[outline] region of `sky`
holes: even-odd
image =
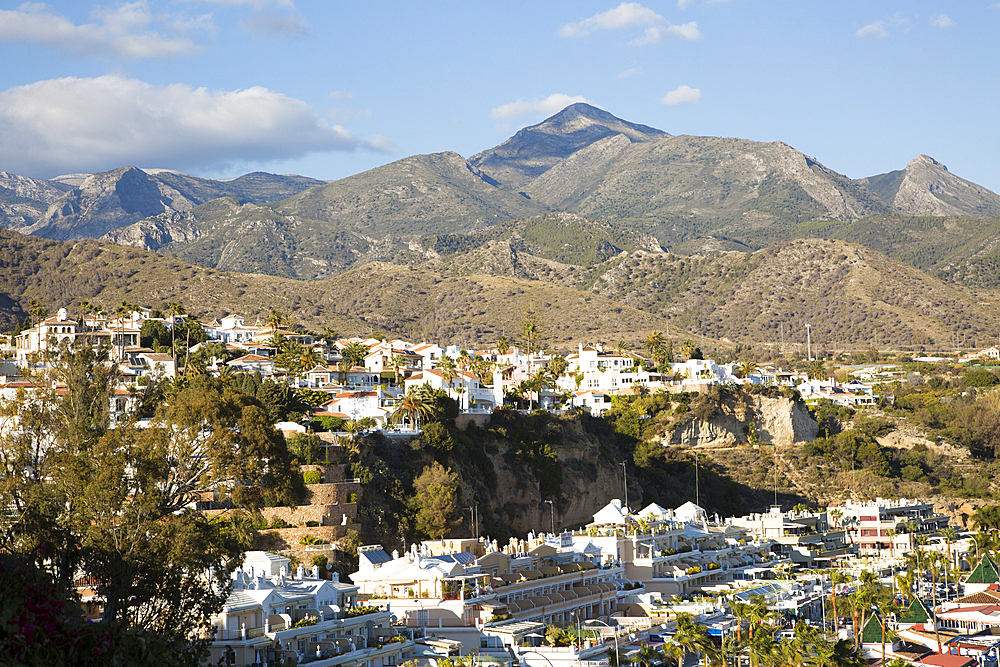
[[[40,178],[127,166],[172,169],[217,179],[259,170],[336,180],[415,154],[453,151],[467,157],[502,143],[519,129],[538,123],[572,102],[586,101],[621,118],[675,134],[718,136],[783,142],[839,172],[855,179],[902,168],[921,153],[932,156],[957,175],[1000,193],[1000,39],[1000,3],[994,0],[906,1],[741,0],[462,2],[347,2],[339,0],[142,0],[96,4],[77,0],[0,5],[0,170]]]

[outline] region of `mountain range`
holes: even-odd
[[[877,238],[879,229],[901,226],[911,242],[899,255],[926,253],[926,224],[910,222],[915,217],[991,219],[1000,216],[1000,195],[957,177],[929,156],[920,155],[900,170],[856,180],[837,173],[780,141],[767,143],[731,138],[680,136],[623,120],[588,104],[576,103],[538,124],[521,130],[503,144],[466,159],[452,152],[413,156],[328,184],[304,177],[252,174],[222,182],[167,171],[124,168],[101,174],[67,176],[48,181],[0,174],[0,225],[53,239],[104,238],[110,242],[170,253],[191,262],[220,269],[314,279],[333,275],[370,261],[415,262],[428,239],[451,235],[491,237],[498,225],[561,211],[646,235],[665,249],[682,254],[730,250],[751,251],[790,239],[821,235],[859,241],[893,255],[896,241]],[[956,262],[920,267],[946,271],[961,280],[988,272],[965,264],[993,251],[985,238]],[[949,225],[967,230],[952,244],[982,235],[980,226],[953,220]],[[868,240],[858,229],[874,219]]]
[[[408,336],[458,336],[467,343],[487,342],[516,324],[516,313],[528,300],[561,310],[552,341],[634,336],[648,329],[731,340],[776,341],[804,320],[814,322],[813,333],[839,345],[868,344],[875,330],[898,346],[932,346],[950,339],[955,330],[983,338],[998,327],[993,289],[1000,286],[1000,196],[954,175],[931,157],[920,155],[900,170],[854,181],[781,142],[764,143],[734,138],[679,136],[623,120],[587,104],[574,104],[539,124],[521,130],[503,144],[466,159],[454,152],[412,156],[335,182],[259,173],[219,182],[169,171],[127,167],[100,174],[73,174],[46,181],[0,172],[0,224],[11,229],[1,238],[9,256],[0,263],[0,320],[23,319],[24,299],[43,298],[56,307],[81,299],[141,298],[149,305],[182,298],[192,312],[295,310],[307,321]],[[58,240],[96,238],[128,248],[92,243],[36,246],[15,231]]]

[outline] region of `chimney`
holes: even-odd
[[[321,578],[320,577],[320,573],[319,566],[314,564],[312,567],[312,578],[317,579]]]

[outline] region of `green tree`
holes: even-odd
[[[441,539],[454,525],[459,479],[458,475],[436,461],[424,468],[422,472],[414,481],[415,494],[414,503],[416,510],[416,527],[434,539]]]
[[[409,422],[413,430],[419,430],[421,419],[429,419],[433,413],[433,406],[424,393],[411,389],[398,403],[395,410],[390,415],[390,423],[399,424],[405,421]]]
[[[352,342],[340,352],[344,360],[349,362],[351,367],[362,365],[364,358],[368,355],[370,350],[360,342]]]
[[[301,464],[310,465],[320,457],[320,449],[323,448],[323,444],[319,437],[313,434],[297,433],[290,438],[287,443],[288,449],[299,461]]]
[[[538,313],[534,302],[529,302],[524,309],[518,331],[518,335],[519,341],[526,355],[530,358],[539,348],[541,343],[544,339],[544,334],[540,322]]]
[[[509,339],[505,336],[501,335],[497,341],[496,346],[497,351],[499,355],[505,355],[509,352],[510,348],[510,343]]]
[[[175,302],[170,302],[167,304],[168,312],[171,318],[171,325],[170,329],[171,335],[171,351],[175,370],[177,367],[177,350],[175,338],[178,326],[178,317],[186,315],[186,311],[182,304]]]
[[[210,465],[217,473],[213,480],[243,481],[246,475],[223,474],[236,472],[232,458],[240,456],[240,449],[210,450],[203,443],[213,438],[201,427],[196,443],[200,450],[183,450],[174,430],[157,424],[141,430],[126,421],[108,429],[108,397],[117,380],[106,347],[95,348],[83,340],[60,343],[52,372],[67,386],[64,394],[24,402],[18,408],[23,428],[5,434],[0,444],[5,467],[0,485],[0,505],[13,511],[3,512],[0,551],[43,562],[55,573],[54,585],[64,600],[74,601],[73,580],[80,575],[92,577],[104,602],[102,626],[110,633],[151,631],[168,643],[182,643],[194,649],[187,664],[197,664],[205,642],[187,643],[207,633],[211,616],[220,610],[229,592],[228,573],[241,557],[241,545],[223,523],[213,522],[185,508],[205,490],[204,476],[188,470],[191,466]],[[255,429],[248,420],[238,421],[240,444],[254,450]],[[180,410],[182,402],[176,395],[170,404]],[[281,472],[276,460],[265,462]],[[163,656],[174,653],[163,646]]]

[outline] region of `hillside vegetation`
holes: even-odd
[[[374,262],[322,281],[303,281],[257,274],[240,274],[207,269],[147,251],[83,241],[64,243],[0,231],[0,292],[7,298],[0,323],[8,328],[25,319],[29,300],[38,299],[51,311],[64,305],[72,310],[84,299],[112,308],[124,299],[153,307],[175,300],[200,317],[238,312],[252,321],[274,309],[291,313],[296,322],[310,328],[332,327],[346,335],[388,334],[413,339],[429,338],[475,347],[491,345],[502,335],[511,336],[529,303],[539,310],[547,346],[559,350],[573,349],[582,340],[624,341],[637,345],[651,329],[663,331],[676,340],[707,337],[710,349],[739,343],[768,346],[779,351],[782,332],[787,351],[804,344],[804,323],[812,323],[814,350],[871,347],[877,328],[881,347],[934,349],[949,343],[956,332],[965,340],[990,340],[1000,325],[995,296],[975,295],[862,247],[837,241],[799,240],[752,253],[727,253],[689,257],[642,249],[645,238],[618,233],[613,226],[573,226],[572,220],[540,220],[538,226],[556,231],[561,243],[545,246],[534,241],[532,224],[509,227],[507,240],[492,240],[465,254],[437,255],[427,267]],[[437,237],[434,243],[465,242]]]

